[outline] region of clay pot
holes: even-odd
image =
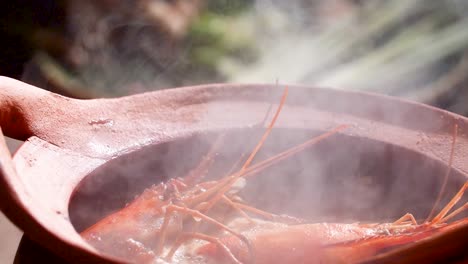
[[[109,212],[122,206],[149,185],[168,178],[182,175],[196,163],[195,157],[203,155],[215,135],[222,131],[228,131],[229,138],[226,149],[214,171],[221,171],[241,153],[249,150],[261,134],[264,117],[272,103],[276,105],[282,92],[282,86],[253,84],[247,85],[219,84],[173,89],[113,99],[77,100],[63,97],[11,79],[0,78],[0,125],[6,136],[27,140],[11,160],[3,141],[0,150],[2,211],[32,239],[71,262],[87,262],[118,261],[96,251],[83,241],[76,230],[81,230]],[[248,184],[245,194],[246,200],[266,210],[296,214],[318,221],[365,220],[381,221],[393,219],[411,210],[420,219],[428,215],[440,187],[447,167],[455,123],[459,128],[452,169],[446,192],[453,193],[466,181],[468,170],[468,123],[466,118],[428,106],[379,95],[290,85],[290,94],[273,133],[262,155],[267,156],[342,124],[349,124],[349,128],[265,173]],[[267,175],[273,171],[284,176],[272,177]],[[251,195],[253,190],[262,191],[262,195]]]

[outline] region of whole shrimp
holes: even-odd
[[[382,224],[367,224],[317,223],[293,225],[272,226],[260,225],[245,229],[242,234],[249,239],[250,246],[255,253],[254,263],[258,264],[269,263],[370,263],[446,263],[447,259],[465,254],[463,257],[468,257],[468,217],[448,224],[449,220],[458,215],[468,208],[468,202],[449,214],[468,188],[468,180],[452,199],[436,216],[432,217],[434,209],[439,201],[451,169],[453,158],[458,126],[454,126],[454,134],[447,172],[444,183],[434,206],[426,221],[421,224],[409,213],[392,223]],[[245,263],[249,262],[248,256],[244,242],[232,236],[223,236],[220,241],[236,258]],[[218,263],[226,261],[224,255],[220,254],[216,245],[210,243],[197,249],[197,254],[214,259]],[[456,241],[447,241],[447,237],[458,237]],[[439,240],[452,246],[441,247]],[[439,245],[442,249],[430,249],[434,245]],[[461,235],[456,236],[457,232]]]
[[[380,253],[390,250],[395,250],[398,254],[398,247],[406,245],[419,245],[418,242],[427,243],[433,242],[430,238],[447,232],[464,228],[466,235],[468,226],[468,218],[448,224],[446,222],[468,208],[468,202],[447,216],[448,211],[460,199],[468,187],[467,181],[448,205],[433,220],[418,225],[409,213],[393,223],[385,224],[358,224],[324,223],[304,224],[262,228],[256,227],[243,233],[249,240],[250,245],[255,253],[254,263],[260,264],[267,263],[355,263],[363,261],[369,261]],[[244,242],[232,236],[225,236],[219,240],[242,262],[248,263],[247,254]],[[218,263],[225,262],[226,258],[218,250],[217,246],[211,243],[197,249],[198,254],[214,259]],[[422,259],[423,263],[435,263],[433,258],[429,255]],[[388,255],[386,263],[392,263],[391,259],[392,255]],[[421,251],[413,252],[407,250],[407,255],[419,253]],[[445,254],[457,254],[461,252],[450,251]],[[467,238],[462,241],[466,248]],[[460,246],[454,248],[459,250]]]

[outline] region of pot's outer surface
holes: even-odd
[[[101,255],[85,243],[71,225],[68,215],[68,204],[74,189],[87,174],[118,155],[139,149],[149,144],[154,145],[199,133],[211,132],[233,128],[251,127],[260,123],[271,103],[276,103],[282,91],[281,86],[252,84],[246,85],[217,84],[161,91],[114,99],[79,101],[53,95],[55,107],[62,109],[60,115],[40,116],[46,112],[36,108],[36,116],[24,105],[20,119],[28,129],[19,131],[16,137],[33,136],[19,149],[12,162],[3,141],[0,151],[2,182],[6,189],[2,192],[2,209],[9,218],[34,240],[73,262],[98,262],[113,260]],[[468,151],[468,123],[466,118],[427,106],[384,96],[344,91],[296,86],[290,86],[290,95],[276,127],[306,128],[321,131],[326,131],[340,124],[350,124],[349,128],[342,133],[349,136],[363,138],[398,146],[425,155],[430,159],[448,162],[454,124],[460,125],[453,166],[456,171],[466,175],[468,171],[467,155]],[[14,137],[15,130],[10,127],[8,135]],[[4,126],[5,116],[0,124]]]

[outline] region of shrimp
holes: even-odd
[[[209,166],[213,161],[213,154],[220,143],[215,143],[212,149],[197,168],[186,177],[174,179],[154,186],[146,190],[137,198],[123,209],[104,218],[81,233],[82,238],[101,252],[105,253],[123,260],[139,263],[147,263],[158,259],[171,260],[176,250],[186,241],[195,239],[205,241],[211,245],[216,245],[218,252],[229,261],[235,263],[252,262],[256,253],[250,245],[248,238],[216,218],[221,218],[225,215],[218,214],[219,209],[226,209],[230,212],[239,214],[247,220],[253,221],[245,211],[279,221],[288,222],[300,222],[293,217],[281,217],[249,206],[240,202],[241,198],[231,191],[237,182],[242,178],[254,175],[262,170],[299,152],[347,128],[347,125],[341,125],[330,131],[258,163],[252,165],[254,158],[261,148],[272,129],[286,100],[288,89],[285,88],[280,104],[262,137],[249,156],[239,171],[224,177],[216,181],[209,181],[201,182]],[[235,237],[244,244],[248,255],[241,261],[216,235],[221,231]],[[200,232],[200,222],[208,223],[210,228]],[[164,256],[165,251],[169,252]]]
[[[243,233],[249,240],[251,246],[255,253],[255,264],[270,263],[356,263],[370,259],[382,252],[390,250],[397,250],[398,247],[423,242],[438,234],[443,234],[449,231],[468,226],[468,217],[446,225],[446,222],[468,208],[468,202],[450,214],[446,214],[461,198],[468,187],[468,180],[460,190],[440,213],[430,221],[419,225],[409,213],[393,223],[385,224],[362,224],[320,223],[283,226],[275,228],[269,227],[265,228],[257,227]],[[225,236],[219,240],[242,262],[248,263],[246,247],[243,242],[232,236]],[[197,249],[197,254],[214,259],[217,263],[226,262],[224,256],[219,254],[216,244],[207,244]],[[424,263],[428,263],[432,259],[425,259]]]
[[[436,216],[432,217],[441,197],[451,170],[458,128],[455,124],[449,161],[441,190],[427,219],[419,225],[413,215],[408,213],[393,223],[373,224],[314,223],[280,226],[253,226],[241,232],[249,241],[249,245],[255,253],[254,263],[258,264],[269,263],[355,263],[364,261],[368,263],[388,263],[401,262],[408,255],[408,260],[415,260],[426,263],[443,261],[444,254],[456,255],[464,251],[459,249],[467,246],[468,239],[459,239],[454,246],[449,248],[445,247],[444,251],[435,251],[433,255],[423,253],[425,249],[438,242],[436,240],[447,242],[444,238],[454,232],[468,232],[468,217],[448,224],[449,220],[468,209],[468,202],[464,204],[449,214],[450,210],[458,203],[468,188],[468,180],[452,199]],[[249,262],[245,243],[232,236],[225,236],[219,239],[226,248],[242,262]],[[218,263],[226,261],[225,257],[219,253],[216,245],[210,243],[197,249],[197,254],[213,259]],[[399,249],[405,249],[405,256],[400,253]],[[408,261],[405,263],[418,263]]]

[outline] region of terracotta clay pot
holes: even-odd
[[[8,78],[0,78],[0,126],[6,136],[27,140],[11,160],[3,141],[0,145],[1,179],[1,210],[32,239],[71,262],[100,262],[117,260],[98,252],[84,242],[77,232],[109,212],[123,205],[150,184],[185,173],[194,163],[193,154],[202,155],[215,135],[221,131],[228,131],[230,138],[226,143],[232,150],[223,154],[217,170],[222,171],[235,156],[250,149],[262,131],[261,125],[271,104],[277,103],[282,90],[281,86],[257,84],[243,85],[219,84],[173,89],[113,99],[77,100],[66,98]],[[346,130],[285,163],[285,169],[275,168],[285,177],[260,176],[245,191],[246,199],[255,205],[273,211],[298,214],[319,221],[339,221],[343,219],[384,221],[410,211],[423,219],[431,208],[445,173],[453,139],[454,124],[458,124],[459,129],[451,174],[446,193],[453,193],[466,181],[468,173],[468,123],[466,118],[442,110],[419,104],[379,95],[290,85],[290,93],[269,145],[265,146],[265,157],[341,124],[351,125]],[[264,191],[261,199],[248,193],[253,188]],[[346,202],[351,197],[357,198],[351,203]],[[240,145],[245,142],[246,148],[235,147]],[[309,186],[298,191],[298,186]]]

